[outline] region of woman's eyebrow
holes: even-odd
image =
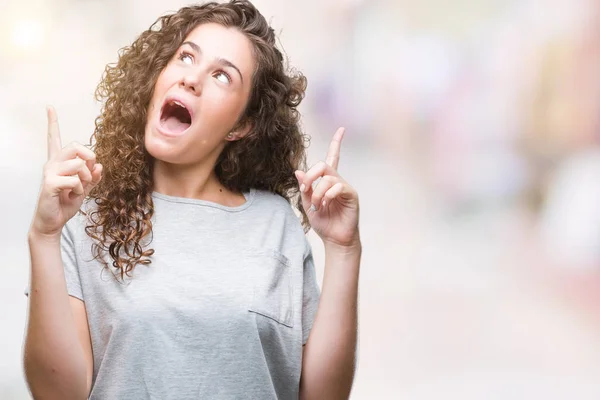
[[[243,77],[238,67],[230,61],[226,59],[222,58],[218,58],[214,61],[221,65],[230,67],[236,70],[240,77],[242,84],[243,82]],[[181,44],[183,45],[187,45],[189,46],[195,51],[199,54],[202,54],[202,51],[199,45],[191,41],[186,41]]]

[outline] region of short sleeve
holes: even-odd
[[[63,228],[61,232],[61,239],[60,243],[61,255],[67,290],[68,294],[83,301],[83,293],[78,269],[74,236],[72,231],[76,216],[69,221]],[[25,290],[25,295],[29,296],[30,290],[30,284],[29,282]]]
[[[83,301],[84,299],[77,261],[76,252],[77,247],[72,230],[74,224],[70,224],[70,222],[75,223],[75,218],[72,218],[62,230],[61,241],[61,253],[67,289],[68,294]]]
[[[314,320],[318,307],[320,295],[320,291],[317,280],[312,252],[309,246],[307,242],[308,252],[304,260],[303,296],[302,317],[302,340],[303,346],[307,342]]]

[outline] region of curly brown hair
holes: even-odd
[[[245,192],[252,188],[279,194],[293,204],[300,214],[305,231],[309,229],[308,218],[301,204],[295,170],[305,169],[308,138],[300,130],[300,115],[297,108],[303,98],[306,87],[306,78],[299,72],[286,70],[282,53],[275,45],[276,38],[273,30],[255,7],[248,1],[235,0],[222,4],[214,2],[182,8],[176,12],[159,18],[130,45],[121,49],[117,64],[108,64],[96,92],[96,99],[104,104],[100,114],[95,121],[95,130],[90,140],[98,160],[103,166],[103,178],[90,194],[97,206],[88,214],[90,225],[86,226],[86,232],[93,239],[92,250],[94,258],[100,260],[108,269],[108,262],[102,255],[110,255],[115,276],[123,280],[130,275],[138,264],[148,265],[154,250],[147,247],[151,242],[153,207],[152,192],[153,182],[152,178],[153,160],[144,147],[144,136],[147,111],[158,76],[172,58],[189,33],[200,24],[211,22],[238,29],[250,40],[257,63],[248,104],[239,123],[251,121],[251,131],[240,140],[228,143],[215,164],[215,172],[221,184],[233,191]]]

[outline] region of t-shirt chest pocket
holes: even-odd
[[[262,252],[252,256],[248,259],[252,264],[252,270],[255,277],[253,284],[253,290],[248,311],[273,320],[287,327],[293,328],[294,315],[293,302],[293,290],[291,276],[291,269],[289,260],[283,255],[275,251],[270,252]]]

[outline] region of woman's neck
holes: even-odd
[[[244,196],[240,193],[233,192],[223,186],[217,178],[214,172],[214,166],[209,168],[197,165],[193,166],[171,164],[155,159],[153,171],[153,191],[171,196],[204,200],[213,202],[227,206],[237,206],[242,205],[245,201]]]

